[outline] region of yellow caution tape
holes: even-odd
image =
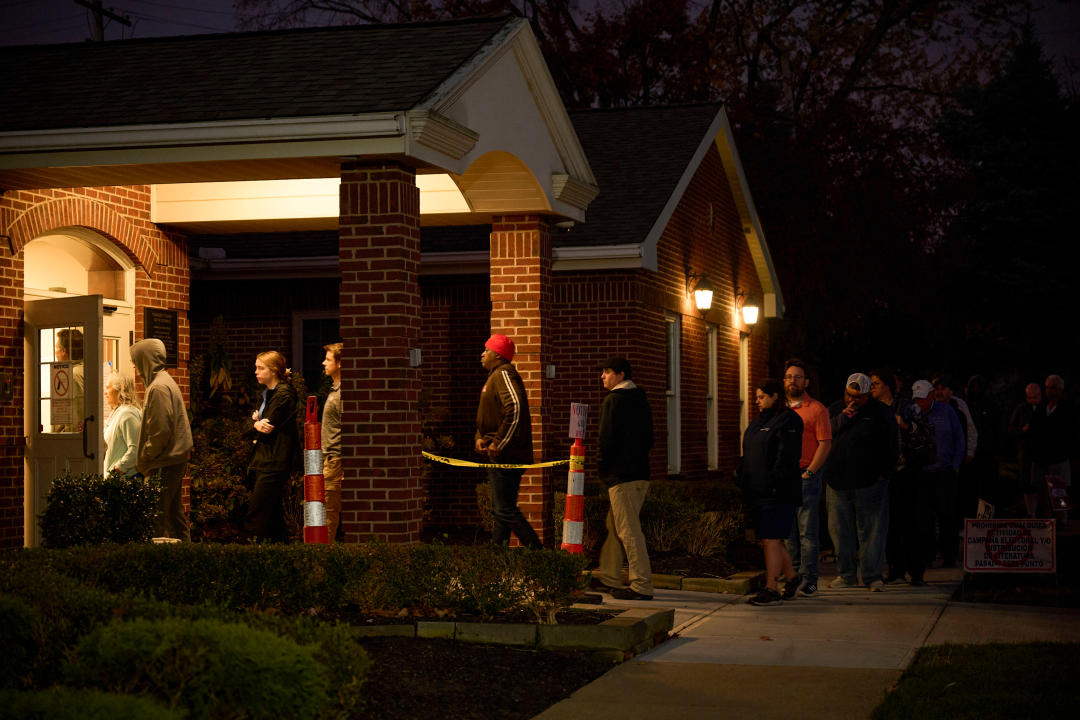
[[[465,467],[493,468],[512,469],[522,469],[546,467],[550,467],[570,463],[569,459],[530,464],[505,464],[479,463],[434,455],[426,451],[422,451],[423,456],[430,460],[454,466]]]

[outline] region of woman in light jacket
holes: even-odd
[[[133,377],[113,373],[107,380],[105,388],[105,400],[112,410],[104,429],[105,450],[104,469],[106,475],[114,471],[118,471],[126,476],[136,475],[136,461],[142,421],[141,403],[138,397]]]
[[[296,392],[289,382],[289,372],[283,356],[275,350],[258,354],[255,364],[256,379],[264,388],[260,407],[252,415],[255,438],[255,452],[247,470],[254,483],[244,527],[251,538],[281,542],[288,541],[283,502],[288,490],[290,475],[299,457],[299,436],[296,423],[298,409]]]

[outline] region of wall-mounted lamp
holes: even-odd
[[[693,292],[696,307],[703,315],[711,309],[713,297],[713,289],[705,274],[697,274],[692,272],[688,265],[686,268],[686,291],[688,296]]]
[[[741,312],[742,321],[747,326],[756,324],[759,314],[759,306],[752,301],[747,293],[740,288],[737,291],[735,301],[736,312]]]

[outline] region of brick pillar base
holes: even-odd
[[[343,479],[341,520],[346,542],[361,542],[373,537],[395,542],[419,542],[422,527],[423,497],[421,481],[420,370],[409,366],[409,349],[419,347],[421,301],[417,279],[420,259],[419,196],[413,169],[390,163],[367,165],[346,161],[341,167],[339,238],[339,258],[341,275],[340,324],[343,345],[341,369]]]
[[[493,217],[490,247],[491,332],[506,334],[515,341],[516,353],[513,362],[524,382],[530,405],[535,461],[557,459],[566,449],[545,448],[544,435],[551,418],[551,399],[543,367],[550,362],[550,343],[552,304],[552,250],[548,222],[538,215]],[[524,476],[519,496],[519,506],[547,547],[553,547],[553,470],[547,468],[531,470]]]

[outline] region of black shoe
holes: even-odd
[[[922,587],[926,585],[924,579],[920,577],[921,578],[912,577],[910,580],[909,585],[916,587]]]
[[[749,600],[749,604],[757,606],[761,606],[776,605],[782,602],[780,593],[775,590],[764,588],[755,596]]]
[[[788,601],[795,599],[800,583],[800,578],[797,576],[791,580],[787,580],[784,589],[781,594],[781,600]]]
[[[617,588],[613,589],[609,589],[611,596],[616,599],[623,600],[644,600],[649,601],[653,600],[653,595],[648,595],[636,592],[631,588]]]

